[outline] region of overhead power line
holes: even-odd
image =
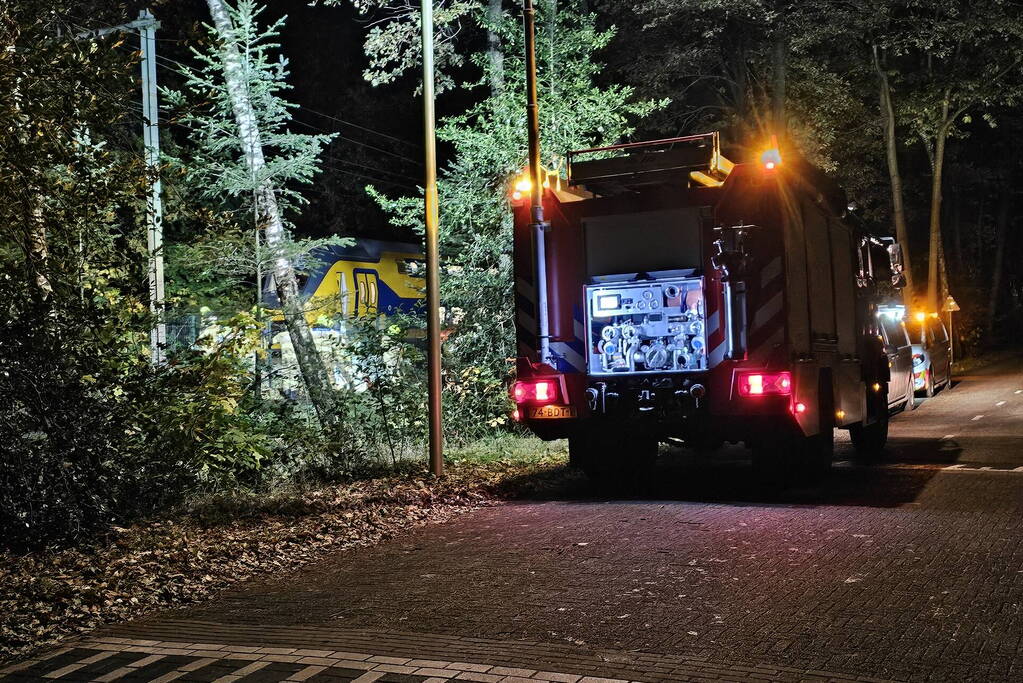
[[[312,114],[368,132],[372,133],[391,140],[408,146],[416,150],[422,150],[421,146],[416,144],[390,135],[338,117],[329,115],[304,106],[299,108]]]

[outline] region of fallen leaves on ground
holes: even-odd
[[[461,463],[438,481],[416,474],[388,476],[327,487],[292,497],[286,505],[242,506],[214,524],[199,511],[114,529],[103,542],[87,547],[19,556],[0,554],[0,661],[17,657],[33,649],[105,624],[123,621],[161,609],[202,601],[231,585],[256,575],[296,569],[330,552],[373,544],[417,525],[446,520],[459,513],[497,502],[500,498],[541,493],[564,476],[563,460],[552,456],[524,461],[496,461],[483,464]]]

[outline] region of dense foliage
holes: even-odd
[[[520,17],[510,12],[488,13],[484,6],[466,7],[464,20],[490,36],[488,51],[470,51],[466,58],[480,75],[460,86],[479,95],[479,101],[464,112],[446,118],[438,128],[438,139],[451,145],[452,162],[442,170],[439,185],[441,210],[442,299],[451,312],[448,323],[453,330],[445,345],[447,438],[462,441],[481,436],[488,430],[506,423],[506,383],[515,353],[511,269],[511,182],[526,167],[525,75]],[[598,56],[614,38],[614,29],[598,30],[595,17],[573,5],[560,7],[546,3],[538,13],[538,88],[542,137],[542,164],[556,173],[562,173],[567,150],[612,144],[629,136],[636,121],[666,103],[637,99],[630,87],[597,84],[604,66]],[[422,197],[389,197],[369,188],[396,224],[410,226],[422,235]],[[398,25],[415,22],[413,17],[399,15],[383,26],[366,44],[376,63],[384,60],[383,36],[391,35],[391,48],[405,35]]]

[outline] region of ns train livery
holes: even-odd
[[[344,318],[412,312],[424,295],[425,286],[422,248],[417,244],[360,239],[350,246],[328,246],[314,249],[307,258],[298,278],[309,324],[315,329],[333,328]],[[273,286],[272,276],[266,276],[263,285],[263,304],[274,312],[274,322],[283,322],[279,300]]]

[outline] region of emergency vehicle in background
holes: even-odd
[[[742,441],[753,450],[754,464],[767,472],[820,471],[831,465],[834,427],[848,429],[857,452],[875,457],[886,444],[890,408],[913,397],[904,387],[889,401],[889,364],[879,320],[881,299],[903,284],[901,250],[891,239],[874,237],[848,215],[844,194],[811,166],[772,150],[749,162],[734,164],[722,155],[718,133],[569,152],[566,181],[556,176],[516,188],[514,235],[517,376],[511,391],[518,419],[542,439],[569,438],[571,462],[595,478],[614,479],[655,458],[659,441],[680,440],[695,449]]]

